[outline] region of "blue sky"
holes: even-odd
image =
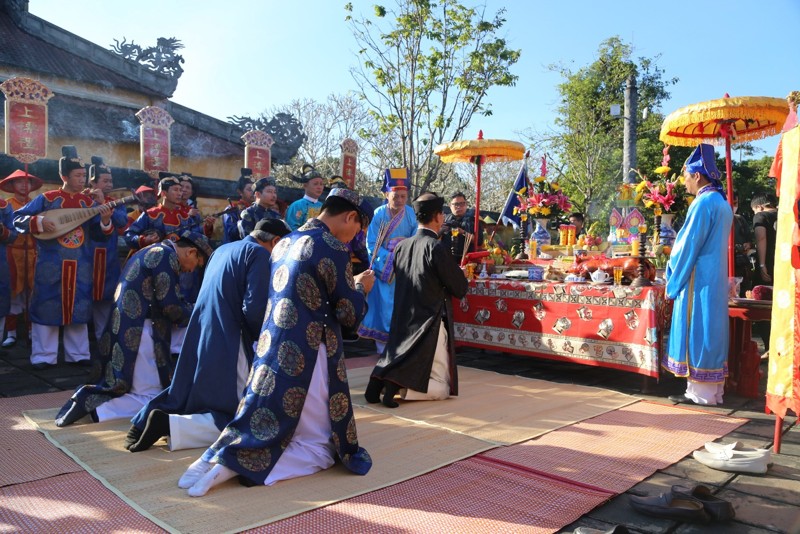
[[[797,30],[800,25],[800,0],[744,1],[672,0],[668,2],[621,0],[511,0],[486,2],[488,14],[506,6],[504,34],[510,46],[523,52],[513,71],[520,77],[515,87],[490,90],[487,97],[493,107],[493,117],[473,119],[468,138],[482,128],[486,137],[521,140],[520,132],[529,128],[544,130],[553,122],[559,77],[546,68],[553,63],[570,64],[576,69],[593,62],[600,41],[616,34],[635,48],[635,56],[653,57],[660,54],[659,66],[666,70],[665,76],[680,78],[663,110],[666,114],[682,106],[724,96],[783,96],[800,87],[797,64]],[[106,0],[29,0],[31,13],[107,48],[123,36],[142,45],[154,45],[157,37],[176,37],[184,43],[185,70],[172,100],[222,120],[231,115],[255,115],[269,106],[286,104],[297,98],[325,99],[330,93],[344,93],[357,88],[348,70],[356,64],[356,45],[345,21],[344,0],[228,0],[220,3],[207,0],[141,0],[126,3]],[[374,1],[352,0],[355,12],[371,13]],[[756,144],[770,155],[775,151],[777,136]],[[482,5],[468,0],[463,0],[464,5]]]

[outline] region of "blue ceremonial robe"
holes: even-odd
[[[89,246],[93,260],[93,283],[92,296],[94,301],[109,301],[113,300],[116,287],[118,283],[121,270],[121,264],[118,253],[118,240],[116,232],[108,239],[103,241],[89,240]],[[111,220],[113,227],[117,230],[125,228],[128,223],[127,213],[124,205],[118,205],[113,210]],[[107,198],[106,203],[114,199]]]
[[[281,217],[279,212],[275,210],[263,207],[256,203],[246,209],[242,212],[238,226],[239,238],[243,238],[247,236],[255,229],[255,225],[260,221],[264,219],[280,219]]]
[[[99,214],[64,235],[51,240],[36,240],[37,256],[30,306],[30,316],[33,323],[52,326],[89,323],[92,313],[92,261],[91,250],[86,241],[90,238],[99,241],[107,240],[114,232],[113,224],[106,232],[101,229]],[[31,232],[31,223],[39,230],[36,218],[46,211],[59,208],[84,208],[98,205],[92,198],[81,193],[71,194],[59,189],[42,193],[14,213],[14,227],[21,233]]]
[[[64,413],[73,402],[81,405],[86,412],[90,412],[108,400],[121,396],[130,391],[145,319],[151,319],[155,359],[161,383],[165,388],[169,385],[172,373],[170,358],[171,327],[175,324],[185,325],[191,313],[191,305],[184,300],[178,287],[178,278],[180,271],[178,256],[173,242],[166,240],[144,248],[133,255],[124,267],[116,293],[115,306],[105,330],[98,342],[98,351],[104,368],[102,380],[96,385],[81,386],[62,409]]]
[[[359,447],[343,353],[341,327],[355,328],[367,308],[363,294],[355,289],[347,248],[331,234],[327,226],[313,218],[299,230],[283,238],[272,252],[272,275],[266,312],[244,398],[233,419],[223,431],[217,441],[202,456],[203,461],[216,462],[233,470],[257,484],[263,484],[290,441],[300,418],[321,344],[326,346],[329,377],[329,413],[334,449],[345,467],[358,474],[365,474],[371,466],[369,454]]]
[[[253,359],[253,345],[260,332],[266,307],[270,276],[270,253],[249,236],[241,240],[219,247],[210,258],[196,304],[191,316],[172,382],[168,387],[146,405],[131,421],[134,425],[143,430],[150,411],[157,409],[173,414],[190,414],[211,413],[218,428],[222,430],[233,418],[242,393],[237,387],[237,367],[240,340],[250,365]]]
[[[320,214],[323,203],[318,199],[315,201],[310,200],[306,195],[304,197],[294,202],[288,207],[285,220],[289,226],[294,231],[298,230],[307,220],[317,217]]]
[[[392,218],[387,204],[376,209],[374,215],[367,232],[367,248],[371,258],[376,248],[379,250],[372,266],[376,277],[375,283],[368,297],[369,310],[358,330],[358,334],[362,337],[370,338],[385,344],[388,340],[394,301],[395,284],[394,279],[394,250],[401,241],[416,234],[417,228],[416,217],[412,208],[406,205],[402,211]],[[386,237],[381,244],[376,242],[382,224],[387,224],[389,230]]]
[[[677,376],[686,377],[697,382],[722,383],[727,375],[727,363],[729,343],[727,247],[733,218],[732,210],[722,195],[715,191],[702,191],[690,205],[685,223],[677,235],[670,257],[666,273],[667,281],[666,296],[674,301],[671,326],[667,350],[661,366]]]
[[[225,244],[236,241],[241,239],[238,225],[243,211],[250,206],[239,199],[234,208],[227,213],[223,214],[222,218],[223,228],[223,244]]]
[[[4,226],[0,232],[0,317],[4,317],[9,314],[10,309],[11,291],[11,280],[6,245],[13,243],[19,235],[13,224],[13,210],[11,205],[6,199],[0,199],[0,222]]]

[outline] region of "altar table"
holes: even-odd
[[[468,294],[462,300],[454,299],[455,345],[472,347],[623,370],[655,378],[659,377],[659,363],[663,348],[663,332],[666,321],[666,301],[663,286],[642,287],[521,281],[488,278],[470,281]]]

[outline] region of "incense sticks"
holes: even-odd
[[[468,251],[474,236],[471,233],[465,232],[465,239],[461,258],[460,265],[463,265],[466,255]]]

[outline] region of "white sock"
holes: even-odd
[[[386,344],[378,341],[375,341],[376,348],[378,356],[383,354]]]
[[[197,497],[204,496],[211,488],[220,484],[238,475],[236,472],[226,467],[216,463],[210,471],[209,471],[198,481],[194,485],[188,489],[188,494],[193,497]]]
[[[16,330],[9,330],[6,335],[6,339],[12,338],[15,339],[17,334]]]
[[[213,467],[213,464],[202,460],[202,458],[200,458],[192,463],[186,471],[181,477],[178,482],[178,487],[185,489],[191,488],[195,483]]]

